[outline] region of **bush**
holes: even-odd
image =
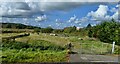
[[[44,33],[52,33],[53,29],[50,27],[46,27],[48,28],[41,28],[41,32]]]
[[[115,41],[117,45],[120,45],[119,41],[120,43],[120,33],[119,35],[120,31],[120,22],[110,21],[109,22],[107,21],[105,22],[104,22],[96,26],[92,27],[92,29],[89,29],[88,36],[91,37],[99,38],[102,42],[113,43],[111,42]]]

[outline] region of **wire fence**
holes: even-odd
[[[78,49],[78,53],[81,54],[89,54],[98,55],[111,54],[112,46],[107,44],[99,43],[100,44],[96,43],[90,44],[92,43],[88,44],[89,43],[85,44],[87,43],[83,43],[81,44],[80,45],[80,49]]]

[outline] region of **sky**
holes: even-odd
[[[0,2],[0,16],[1,20],[0,22],[19,23],[21,23],[27,25],[37,26],[45,28],[46,27],[51,27],[56,29],[60,29],[71,26],[82,27],[86,27],[89,23],[93,26],[100,23],[104,21],[108,21],[112,19],[112,18],[116,20],[118,22],[120,22],[120,20],[118,20],[119,13],[118,13],[120,10],[119,11],[120,4],[119,4],[116,2],[30,2],[24,1],[26,2]]]

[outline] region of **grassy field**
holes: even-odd
[[[16,41],[28,42],[26,41],[31,42],[35,40],[43,40],[47,41],[52,42],[55,44],[63,46],[64,45],[70,42],[67,38],[63,37],[55,36],[50,36],[49,34],[41,33],[39,35],[35,33],[33,34],[29,34],[31,35],[27,37],[17,38]]]
[[[30,36],[29,36],[18,38],[15,39],[15,42],[10,42],[12,43],[6,42],[3,41],[2,46],[2,52],[0,52],[1,55],[2,53],[2,61],[5,62],[66,62],[67,60],[66,55],[67,57],[67,51],[66,53],[65,45],[69,43],[73,43],[72,44],[74,47],[71,49],[74,51],[78,50],[76,51],[83,54],[105,54],[103,55],[111,54],[112,44],[105,43],[100,41],[99,40],[94,38],[90,38],[87,36],[79,36],[81,35],[73,36],[66,37],[64,36],[52,36],[48,33],[38,33],[40,34],[34,33],[30,33]],[[0,34],[1,37],[16,36],[14,35],[23,34],[21,33],[2,33],[4,34]],[[115,51],[114,54],[118,55],[120,52],[120,47],[116,45],[115,47]]]
[[[2,52],[3,56],[2,54],[2,62],[66,62],[67,60],[66,56],[64,55],[66,55],[65,52],[65,51],[60,52],[56,52],[52,51],[54,52],[50,51],[26,51],[22,50],[18,51],[14,50],[8,50],[10,49],[7,50]]]
[[[40,34],[35,33],[31,33],[30,36],[19,38],[16,39],[16,41],[23,42],[31,43],[37,40],[43,40],[54,43],[54,44],[59,45],[64,47],[66,44],[71,43],[74,45],[74,49],[78,49],[80,52],[81,49],[86,50],[88,50],[86,52],[82,51],[83,53],[87,53],[100,54],[108,54],[106,53],[110,54],[111,53],[112,45],[112,44],[105,43],[98,40],[99,39],[91,38],[90,38],[87,36],[82,37],[84,36],[71,36],[67,37],[57,36],[52,36],[48,33],[38,33]],[[119,50],[119,46],[116,45],[115,47],[115,51],[117,51],[114,53],[118,54],[117,50],[118,51]],[[16,35],[16,33],[12,33],[14,34],[3,34],[4,36],[7,35]]]
[[[7,40],[3,41],[2,46],[2,57],[1,55],[2,59],[2,62],[66,62],[67,60],[66,55],[67,57],[67,54],[65,48],[62,47],[58,45],[56,45],[50,42],[42,40],[36,41],[29,43],[22,42],[12,41],[5,41]]]

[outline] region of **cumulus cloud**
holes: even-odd
[[[91,20],[100,21],[107,20],[111,20],[112,18],[116,20],[118,20],[118,8],[115,7],[111,9],[107,8],[109,7],[105,5],[99,5],[99,7],[96,11],[92,11],[87,14],[88,15],[86,16],[91,18]],[[111,12],[115,13],[112,15],[113,16],[108,15],[108,11]]]
[[[107,5],[99,5],[97,9],[94,11],[88,12],[88,13],[85,17],[79,18],[78,19],[76,15],[75,15],[71,17],[70,18],[67,22],[72,23],[74,23],[80,25],[86,23],[84,24],[90,23],[94,24],[95,23],[100,23],[101,21],[110,20],[113,18],[114,19],[117,21],[118,21],[118,10],[117,6],[110,9],[109,8]],[[113,15],[109,15],[109,13],[113,13]]]
[[[89,12],[87,16],[90,16],[95,19],[99,20],[103,19],[103,21],[105,17],[107,14],[108,9],[109,11],[108,6],[104,5],[99,5],[99,7],[95,12],[93,11]]]

